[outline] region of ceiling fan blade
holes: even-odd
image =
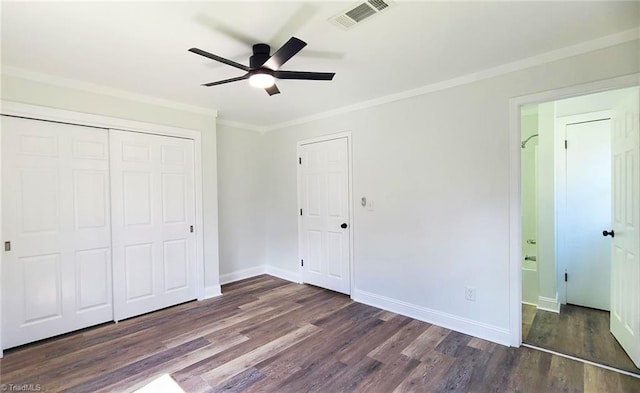
[[[189,51],[200,55],[217,61],[240,69],[245,71],[249,71],[249,67],[243,65],[228,59],[226,59],[221,57],[202,50],[197,48],[190,48]]]
[[[247,79],[249,78],[249,74],[246,74],[240,77],[233,78],[217,81],[204,84],[201,85],[203,86],[210,87],[212,86],[219,85],[242,80]]]
[[[274,84],[273,86],[266,88],[265,89],[266,92],[271,96],[275,94],[279,94],[280,92],[276,85]]]
[[[297,53],[305,46],[307,45],[305,42],[295,37],[292,37],[262,65],[273,70],[277,70],[286,62]]]
[[[316,72],[292,71],[274,71],[273,76],[279,79],[288,79],[311,80],[332,80],[335,74],[336,73]]]

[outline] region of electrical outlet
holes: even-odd
[[[469,301],[475,302],[476,300],[476,289],[473,287],[465,287],[465,299]]]

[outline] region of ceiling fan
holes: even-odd
[[[295,71],[283,71],[279,68],[300,51],[307,44],[303,41],[293,36],[279,49],[272,55],[270,55],[270,46],[263,43],[253,45],[253,54],[250,58],[248,67],[244,65],[222,57],[218,56],[197,48],[191,48],[189,51],[245,71],[244,75],[237,77],[208,83],[201,85],[208,87],[248,79],[252,86],[265,89],[269,96],[280,93],[275,83],[275,79],[316,80],[332,80],[336,73]]]

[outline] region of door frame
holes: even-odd
[[[194,140],[194,172],[196,219],[196,295],[198,300],[206,299],[204,275],[204,244],[203,235],[204,229],[202,187],[202,150],[201,132],[189,129],[130,120],[106,116],[83,113],[4,100],[0,100],[0,114],[25,118],[110,129],[190,139]],[[0,359],[3,355],[2,332],[0,323]],[[2,239],[2,210],[0,205],[0,239]],[[2,311],[2,284],[0,279],[0,314]],[[2,252],[0,252],[0,278],[2,274]],[[0,144],[0,163],[2,161]],[[2,190],[0,180],[0,196]]]
[[[349,273],[350,293],[349,295],[352,299],[355,287],[354,250],[354,227],[353,194],[353,180],[352,135],[350,130],[338,133],[325,135],[318,137],[296,141],[296,157],[295,159],[297,183],[297,205],[299,210],[302,203],[300,190],[301,186],[301,172],[298,159],[301,157],[301,149],[303,145],[324,142],[332,140],[346,138],[347,140],[348,166],[348,197],[349,219],[350,230],[349,233]],[[298,260],[301,261],[303,248],[302,239],[302,218],[298,213],[297,217],[298,227]],[[298,282],[303,284],[303,275],[301,263],[298,266]]]
[[[567,261],[568,251],[563,238],[567,232],[566,227],[566,214],[567,210],[566,193],[567,189],[566,182],[566,157],[567,151],[563,146],[563,141],[565,138],[564,131],[566,126],[572,124],[610,119],[611,115],[611,111],[598,111],[574,115],[564,116],[556,118],[554,124],[556,131],[562,127],[563,132],[555,132],[554,138],[555,142],[554,154],[555,158],[554,162],[555,166],[555,187],[556,193],[555,197],[556,209],[556,265],[557,299],[559,304],[567,304],[566,282],[564,280],[564,272],[567,267]]]
[[[510,283],[509,300],[509,316],[510,346],[519,347],[522,343],[522,270],[521,266],[522,252],[521,183],[521,107],[528,104],[535,104],[575,97],[636,86],[640,85],[640,73],[634,73],[628,75],[567,87],[511,98],[509,102],[509,252],[509,279]]]

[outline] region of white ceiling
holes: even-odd
[[[218,110],[220,119],[261,127],[282,123],[473,73],[638,27],[640,23],[640,2],[429,2],[396,1],[394,6],[347,31],[328,22],[331,17],[354,6],[359,2],[297,2],[265,1],[243,2],[2,2],[2,66],[82,81],[198,107]],[[200,84],[241,75],[242,71],[190,53],[187,49],[196,47],[247,65],[252,43],[265,42],[277,49],[293,35],[309,44],[281,69],[337,73],[332,82],[280,80],[278,84],[281,94],[270,97],[262,90],[251,88],[246,81],[206,88]]]

